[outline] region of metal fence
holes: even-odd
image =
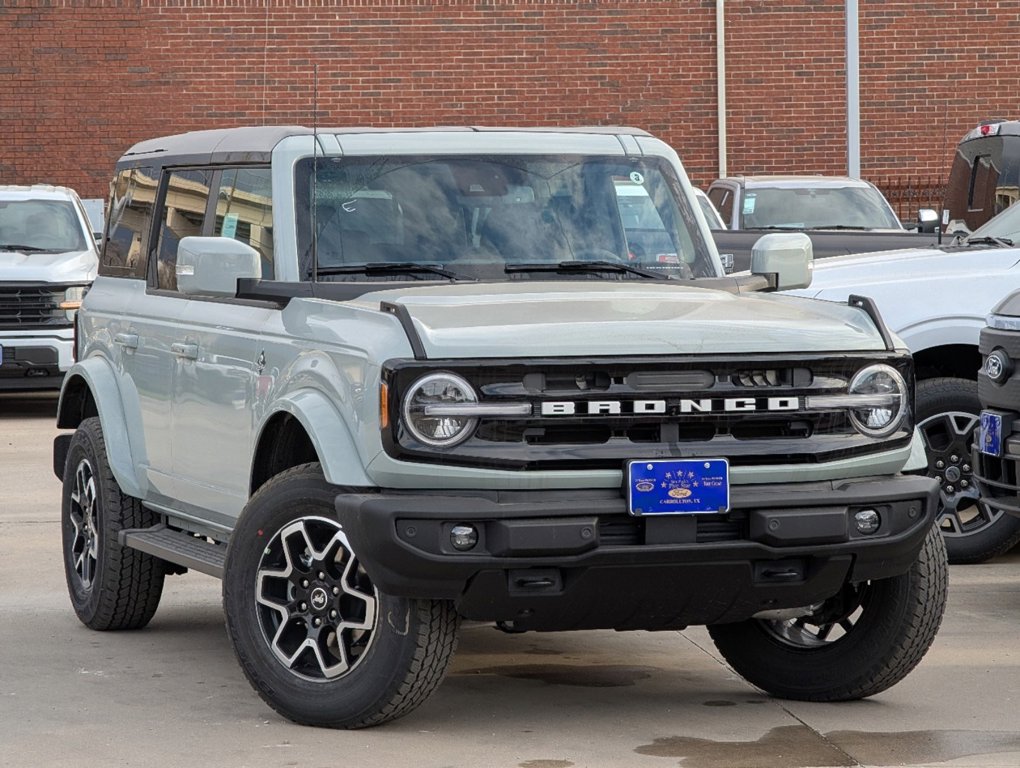
[[[946,184],[943,179],[932,177],[889,177],[870,179],[883,193],[904,225],[908,227],[917,220],[918,209],[925,208],[940,210],[944,200]]]

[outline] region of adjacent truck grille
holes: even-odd
[[[521,470],[618,468],[628,459],[727,457],[732,465],[811,463],[888,450],[908,444],[914,427],[908,414],[893,432],[876,437],[858,429],[861,412],[846,406],[846,397],[853,377],[868,366],[887,365],[899,373],[905,385],[907,412],[911,410],[913,371],[909,355],[891,352],[821,358],[795,355],[782,359],[757,355],[728,358],[496,361],[390,361],[382,372],[389,419],[382,438],[387,453],[402,460]],[[450,374],[472,390],[477,400],[466,406],[427,406],[430,413],[472,423],[456,445],[431,440],[408,428],[407,394],[417,392],[419,381],[434,374],[447,381]]]
[[[29,329],[43,327],[67,327],[71,325],[64,309],[58,307],[64,299],[67,286],[50,284],[9,284],[0,284],[0,329]]]

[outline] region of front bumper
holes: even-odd
[[[21,389],[60,389],[63,374],[73,363],[73,330],[69,328],[32,332],[0,331],[0,390]]]
[[[981,452],[977,440],[973,443],[971,457],[974,470],[974,480],[980,493],[981,501],[994,510],[1000,510],[1011,515],[1020,517],[1020,432],[1016,431],[1016,426],[1020,419],[1020,414],[1004,412],[1003,422],[1003,447],[1002,456],[996,457]]]
[[[810,605],[835,595],[846,582],[879,579],[904,573],[915,559],[937,509],[937,483],[928,477],[890,476],[815,483],[732,486],[730,512],[724,515],[633,517],[618,490],[550,491],[391,491],[336,496],[338,516],[363,566],[381,591],[394,595],[454,600],[464,618],[507,622],[520,629],[660,629],[744,620],[762,611]],[[478,532],[478,544],[469,552],[456,551],[449,540],[452,526],[470,523]],[[858,533],[852,515],[864,507],[877,510],[883,523],[873,535]]]

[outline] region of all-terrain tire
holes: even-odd
[[[156,612],[162,594],[166,564],[158,558],[120,545],[117,534],[123,529],[150,527],[158,522],[157,515],[142,506],[138,500],[122,493],[110,469],[100,420],[94,417],[82,421],[71,440],[64,469],[61,518],[64,566],[70,599],[77,616],[86,626],[96,630],[119,630],[138,629],[146,626]]]
[[[917,382],[915,407],[916,421],[924,440],[929,461],[928,474],[942,481],[938,524],[945,538],[949,562],[955,564],[979,563],[1004,553],[1020,542],[1020,518],[989,507],[980,502],[970,472],[970,446],[973,430],[978,425],[981,411],[976,382],[957,378],[936,378]],[[968,487],[961,487],[960,482],[966,482]]]
[[[256,492],[246,506],[228,546],[223,591],[228,633],[241,668],[259,695],[280,714],[300,724],[337,728],[358,728],[380,724],[408,714],[429,698],[443,678],[456,646],[458,618],[451,601],[398,598],[378,591],[359,564],[333,508],[337,489],[326,482],[318,464],[305,464],[276,475]]]
[[[934,526],[929,532],[916,561],[906,574],[861,585],[856,593],[860,598],[855,618],[848,618],[837,639],[805,633],[804,621],[753,619],[738,623],[709,626],[709,632],[722,656],[745,679],[773,696],[806,701],[837,701],[859,699],[880,693],[903,679],[920,661],[932,643],[942,619],[947,595],[948,567],[943,540]],[[856,601],[843,603],[852,609]]]

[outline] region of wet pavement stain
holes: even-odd
[[[529,760],[518,764],[518,768],[572,768],[576,764],[570,761],[553,759],[549,760],[545,759],[538,759],[534,760]]]
[[[839,768],[859,765],[856,761],[826,741],[812,729],[800,725],[776,727],[755,741],[722,741],[680,736],[658,738],[651,744],[641,746],[634,750],[637,754],[668,758],[683,758],[682,768]]]
[[[1020,733],[1002,731],[943,730],[927,731],[884,732],[838,731],[829,732],[824,736],[863,764],[891,764],[909,766],[946,762],[963,758],[997,753],[1020,752]]]
[[[653,667],[635,666],[619,666],[615,665],[601,666],[559,665],[548,664],[544,665],[511,665],[465,670],[455,673],[459,675],[491,675],[543,682],[549,685],[556,685],[599,688],[633,686],[637,681],[647,679],[660,670]]]
[[[736,706],[736,702],[731,701],[727,700],[711,700],[702,702],[702,706],[713,707],[725,707]]]

